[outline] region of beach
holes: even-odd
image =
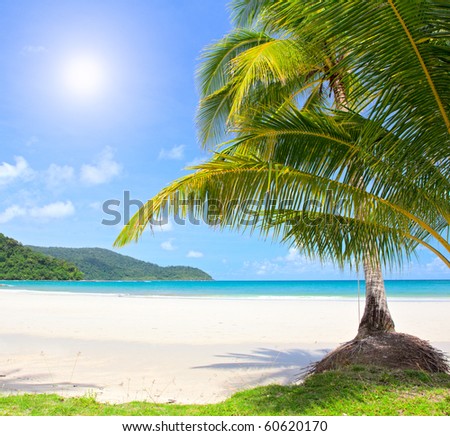
[[[319,359],[328,351],[355,336],[358,324],[358,304],[357,299],[233,298],[132,297],[128,296],[9,291],[2,288],[0,295],[0,390],[3,395],[26,392],[55,393],[66,396],[93,395],[98,401],[119,403],[137,400],[161,403],[209,403],[221,401],[238,391],[263,384],[294,382],[307,365]],[[440,349],[450,353],[450,300],[412,300],[390,299],[389,306],[398,331],[412,334],[427,340]]]

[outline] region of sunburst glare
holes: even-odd
[[[91,55],[82,54],[71,57],[65,60],[62,69],[62,82],[64,90],[74,98],[85,99],[90,99],[99,96],[104,90],[106,83],[106,77],[105,68],[102,61]]]

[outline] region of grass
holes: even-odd
[[[326,372],[309,377],[302,385],[283,386],[273,385],[244,391],[236,394],[222,403],[206,405],[157,404],[146,402],[132,402],[124,404],[110,404],[100,403],[91,397],[65,398],[52,394],[35,394],[13,395],[0,397],[0,415],[133,415],[190,415],[320,415],[450,415],[450,374],[430,374],[418,371],[389,371],[384,369],[355,366],[346,370]]]

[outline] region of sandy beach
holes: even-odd
[[[292,382],[306,365],[319,359],[329,350],[354,337],[358,323],[357,302],[353,300],[261,299],[139,298],[112,296],[0,291],[0,391],[4,394],[24,392],[57,393],[63,395],[94,395],[98,400],[115,403],[142,400],[153,402],[204,403],[219,402],[240,390],[263,384]],[[419,336],[445,351],[450,353],[450,301],[405,301],[391,300],[390,306],[397,330]]]

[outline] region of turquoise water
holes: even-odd
[[[71,293],[102,294],[108,294],[134,296],[179,297],[214,297],[239,298],[358,298],[358,282],[353,280],[342,281],[213,281],[209,282],[201,281],[153,281],[145,282],[123,281],[68,282],[54,281],[0,281],[0,290],[18,290]],[[410,299],[450,299],[450,280],[389,280],[385,283],[388,297]],[[364,282],[360,281],[360,294],[364,296]]]

